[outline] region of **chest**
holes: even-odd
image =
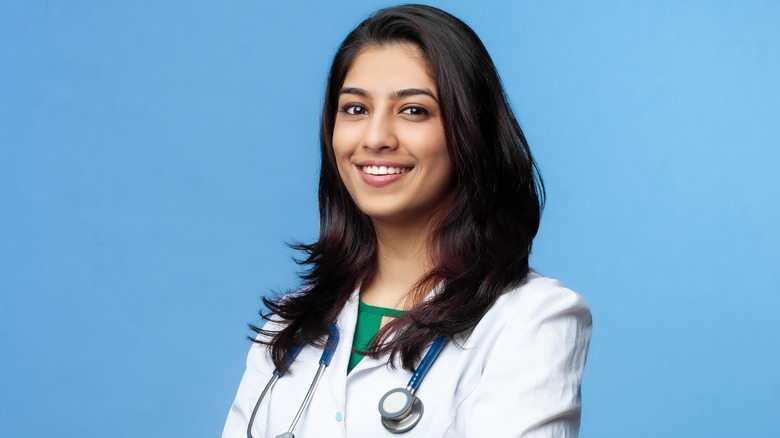
[[[344,347],[344,351],[337,351],[331,366],[327,368],[312,397],[311,403],[302,415],[294,430],[296,437],[326,436],[331,437],[390,437],[399,436],[384,429],[378,409],[378,402],[386,392],[406,385],[412,373],[399,368],[391,369],[385,361],[365,358],[347,376],[346,371],[349,349]],[[421,383],[416,394],[423,404],[423,415],[417,427],[402,435],[408,437],[424,437],[445,436],[455,416],[458,406],[478,384],[484,359],[482,350],[459,346],[450,342],[445,347]],[[256,424],[257,436],[273,437],[287,431],[302,404],[314,378],[319,351],[313,348],[308,348],[301,352],[292,374],[280,379],[261,408],[265,415],[265,424]]]

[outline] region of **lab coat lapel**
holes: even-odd
[[[347,377],[347,381],[349,381],[351,377],[356,375],[364,371],[378,367],[383,365],[387,365],[388,356],[386,355],[378,359],[368,356],[364,357],[352,370]]]
[[[359,287],[351,295],[344,307],[336,322],[340,335],[339,344],[330,366],[325,374],[328,385],[338,406],[345,407],[347,381],[353,376],[381,366],[387,366],[390,357],[386,355],[379,358],[364,357],[347,376],[347,370],[356,328],[359,299]],[[424,299],[427,300],[440,291],[443,284],[439,283]]]
[[[345,407],[347,369],[352,348],[356,325],[359,295],[358,290],[354,290],[352,294],[342,310],[336,322],[340,335],[339,342],[331,364],[325,374],[328,385],[338,406]]]

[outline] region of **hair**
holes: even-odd
[[[359,24],[345,39],[335,54],[327,81],[320,126],[321,165],[319,187],[320,235],[315,243],[290,245],[306,255],[296,262],[307,267],[300,276],[303,284],[298,291],[274,299],[262,298],[270,312],[261,316],[279,323],[278,330],[251,328],[259,335],[256,341],[269,346],[271,359],[280,371],[289,371],[284,354],[297,344],[323,346],[329,322],[335,320],[356,288],[371,281],[376,271],[377,243],[371,220],[357,208],[340,178],[332,146],[332,139],[340,89],[349,70],[356,58],[365,47],[410,44],[419,50],[427,62],[437,87],[448,151],[454,170],[454,195],[450,208],[439,218],[431,239],[436,255],[433,269],[417,283],[419,289],[440,284],[437,292],[382,328],[366,353],[374,357],[390,353],[392,366],[398,359],[405,369],[411,370],[425,348],[439,335],[453,336],[471,331],[500,296],[523,282],[529,272],[529,256],[539,225],[545,198],[543,182],[524,135],[509,105],[500,79],[487,50],[472,29],[459,19],[433,6],[406,5],[379,10]]]

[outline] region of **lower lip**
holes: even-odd
[[[372,186],[377,187],[382,187],[390,184],[396,181],[405,176],[409,172],[396,174],[378,175],[374,175],[368,174],[360,170],[358,170],[364,182]]]

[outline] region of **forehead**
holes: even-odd
[[[395,44],[378,46],[374,45],[368,46],[362,49],[355,58],[346,75],[343,87],[356,87],[365,89],[369,92],[373,90],[378,92],[391,91],[408,88],[419,88],[424,87],[436,92],[435,81],[430,72],[429,64],[419,49],[411,44],[399,43]]]

